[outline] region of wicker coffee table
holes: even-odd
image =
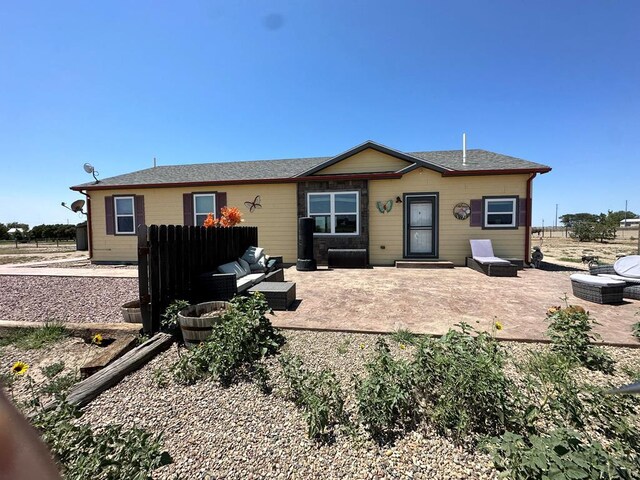
[[[265,295],[267,302],[272,309],[277,310],[287,310],[291,304],[296,300],[296,284],[292,282],[262,282],[248,289],[248,292],[259,292]]]

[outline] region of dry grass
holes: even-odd
[[[582,255],[590,255],[599,257],[600,263],[609,264],[613,263],[616,259],[617,255],[626,254],[624,255],[638,254],[638,232],[625,232],[623,238],[619,232],[618,238],[614,240],[603,243],[599,242],[580,242],[574,239],[564,237],[564,232],[553,232],[551,237],[548,236],[549,232],[547,232],[544,238],[537,235],[532,235],[531,246],[540,246],[546,260],[556,260],[574,263],[581,263]]]

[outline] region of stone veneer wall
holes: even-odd
[[[327,252],[329,248],[335,248],[350,249],[359,248],[368,250],[369,242],[369,214],[368,207],[369,203],[368,180],[351,180],[335,181],[337,180],[325,181],[319,180],[317,181],[309,181],[298,183],[297,193],[298,211],[298,217],[303,217],[308,216],[307,211],[307,193],[316,192],[359,191],[360,205],[360,235],[354,236],[314,236],[314,254],[317,262],[321,264],[326,264],[328,256]],[[368,262],[369,253],[367,250],[367,264]]]

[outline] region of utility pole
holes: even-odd
[[[622,237],[624,237],[625,230],[627,226],[627,216],[628,202],[629,201],[625,200],[624,220],[623,226],[624,224],[624,226],[622,230]]]
[[[544,219],[542,219],[542,236],[544,239],[544,232],[545,234],[544,227]]]

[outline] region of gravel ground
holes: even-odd
[[[123,322],[122,316],[119,309],[121,305],[138,297],[138,280],[134,278],[55,277],[37,276],[0,276],[0,320],[23,321],[35,321],[90,322]]]
[[[170,380],[166,387],[160,388],[156,381],[160,372],[166,373],[178,357],[177,349],[173,347],[91,403],[83,418],[92,424],[121,423],[163,433],[164,444],[174,459],[174,464],[156,470],[154,479],[191,478],[289,478],[293,479],[336,478],[370,479],[381,478],[449,479],[454,478],[477,479],[497,478],[489,456],[459,447],[435,434],[424,426],[400,439],[393,445],[381,447],[361,436],[338,435],[335,442],[325,446],[307,439],[305,422],[296,407],[286,399],[282,381],[275,360],[270,366],[275,389],[270,396],[263,395],[253,384],[242,383],[225,389],[210,381],[203,381],[191,386],[176,385]],[[352,375],[362,373],[365,360],[373,351],[377,336],[323,332],[305,332],[287,331],[284,351],[300,355],[308,367],[315,369],[328,367],[335,371],[347,392],[352,391]],[[622,384],[630,381],[627,369],[640,370],[640,350],[606,347],[618,361],[617,374],[611,377],[585,370],[578,374],[582,380],[603,384]],[[517,361],[530,349],[547,348],[538,344],[504,343],[512,360]],[[410,355],[410,348],[400,350],[395,342],[389,341],[395,355]],[[347,410],[354,412],[354,399],[347,396]]]

